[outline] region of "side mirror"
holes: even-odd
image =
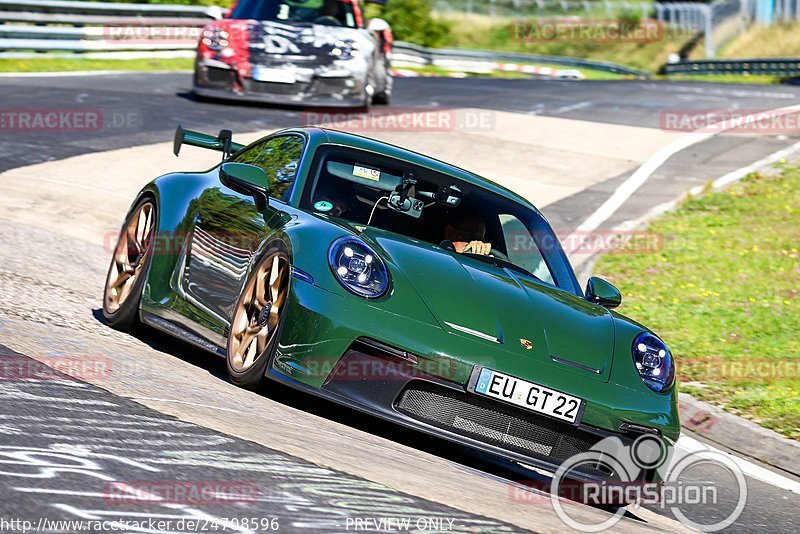
[[[622,299],[621,294],[618,289],[609,283],[602,279],[597,277],[590,277],[587,282],[585,299],[591,302],[597,304],[609,309],[617,307],[621,304]]]
[[[269,185],[269,179],[267,173],[261,168],[257,166],[249,164],[228,162],[230,163],[223,163],[220,167],[220,178],[223,184],[240,193],[253,196],[258,210],[262,211],[267,207],[270,190]]]
[[[378,18],[373,18],[368,22],[367,29],[377,33],[381,33],[385,31],[390,29],[390,25],[385,20]]]

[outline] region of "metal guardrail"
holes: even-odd
[[[644,78],[650,77],[648,73],[639,70],[609,62],[585,59],[533,54],[505,53],[475,50],[445,49],[432,49],[419,46],[411,43],[395,42],[393,46],[393,64],[404,61],[416,63],[420,66],[441,66],[455,60],[462,62],[504,62],[527,63],[542,63],[573,68],[586,68],[619,74]]]
[[[694,74],[699,75],[739,75],[743,74],[781,76],[800,76],[800,58],[755,58],[751,59],[731,60],[706,60],[684,61],[665,65],[662,72],[667,75],[673,75],[677,74],[690,75]]]
[[[45,53],[53,57],[75,57],[74,52],[86,57],[121,58],[148,57],[192,57],[199,37],[199,31],[182,39],[161,40],[157,39],[126,39],[123,26],[134,26],[143,30],[142,35],[160,35],[158,31],[147,32],[148,28],[168,24],[174,29],[194,30],[223,15],[220,9],[197,6],[86,2],[54,0],[0,0],[0,58],[17,58],[42,57]],[[647,77],[647,73],[608,62],[540,55],[500,53],[484,51],[424,48],[410,43],[395,42],[393,49],[393,64],[412,66],[434,65],[445,69],[478,72],[495,70],[497,62],[543,63],[574,68],[589,68],[624,75]]]
[[[176,4],[148,4],[126,3],[111,3],[57,0],[0,0],[0,12],[16,12],[45,14],[49,13],[58,15],[69,14],[113,16],[181,17],[212,18],[217,19],[222,18],[223,10],[218,6],[192,6]]]
[[[200,29],[211,21],[222,18],[224,11],[218,6],[201,6],[94,2],[53,0],[0,0],[0,58],[19,58],[40,57],[44,54],[61,57],[76,57],[68,54],[81,53],[87,57],[119,58],[158,57],[191,57],[196,46]]]

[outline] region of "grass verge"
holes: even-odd
[[[752,174],[725,191],[704,194],[650,224],[649,231],[661,233],[665,246],[659,254],[609,255],[602,257],[594,270],[617,285],[625,296],[622,311],[653,327],[671,348],[676,358],[681,390],[797,440],[800,436],[800,274],[800,162],[782,165],[775,175]]]
[[[654,74],[667,60],[670,53],[676,53],[694,36],[681,32],[665,32],[660,39],[649,42],[612,42],[566,41],[528,42],[514,38],[510,29],[511,20],[503,21],[493,21],[489,17],[478,15],[443,18],[451,26],[451,31],[439,46],[445,48],[460,48],[573,57],[608,61],[628,66]]]
[[[0,59],[0,72],[49,72],[72,71],[126,70],[143,71],[192,71],[194,64],[194,59],[190,58],[157,59],[132,59],[128,60],[112,59],[58,58],[34,58],[30,59]]]

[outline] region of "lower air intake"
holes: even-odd
[[[552,463],[559,464],[573,455],[587,451],[602,438],[573,426],[519,411],[473,395],[422,382],[413,382],[402,394],[396,406],[398,411],[446,430],[525,455],[544,457]]]

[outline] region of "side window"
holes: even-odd
[[[552,285],[555,285],[552,275],[546,263],[541,250],[530,232],[522,222],[512,215],[502,213],[499,217],[501,224],[508,257],[511,262],[522,267],[541,280]]]
[[[272,138],[251,148],[245,152],[234,157],[231,161],[239,163],[245,163],[258,166],[265,170],[270,181],[271,196],[283,200],[287,197],[295,178],[304,146],[304,141],[302,137],[295,135],[286,135]]]

